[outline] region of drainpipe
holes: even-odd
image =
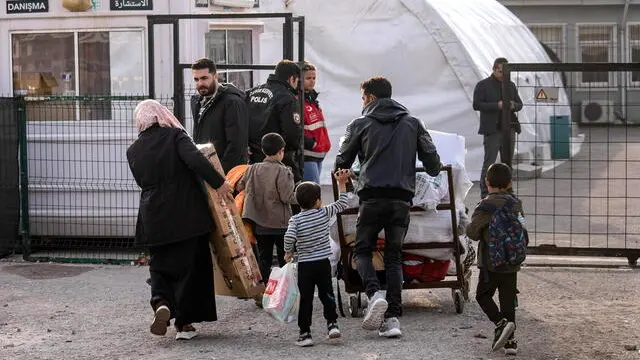
[[[619,62],[626,62],[630,59],[626,59],[628,47],[626,36],[627,20],[629,5],[631,0],[625,0],[621,26],[619,30],[620,32],[620,39],[621,43],[620,50],[621,54],[620,58],[625,60]],[[628,121],[627,116],[627,109],[626,105],[627,101],[627,88],[629,76],[628,72],[620,72],[621,76],[621,97],[622,115],[626,122]]]

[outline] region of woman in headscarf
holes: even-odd
[[[134,112],[136,126],[139,132],[138,139],[127,149],[127,157],[132,174],[142,190],[136,228],[136,245],[149,247],[150,257],[151,303],[155,316],[150,328],[152,334],[165,336],[170,319],[175,319],[176,339],[192,339],[196,334],[193,323],[217,320],[214,290],[212,260],[209,248],[209,240],[214,224],[200,179],[204,180],[228,200],[233,201],[232,189],[223,176],[218,173],[199,150],[179,122],[169,110],[155,100],[146,100],[139,103]]]

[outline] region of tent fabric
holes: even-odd
[[[535,37],[522,22],[503,6],[494,0],[466,0],[464,6],[450,0],[323,0],[322,6],[317,6],[317,0],[294,0],[286,8],[281,0],[266,0],[261,11],[288,11],[305,16],[305,57],[319,67],[317,88],[333,146],[323,164],[322,183],[330,183],[329,173],[338,150],[337,145],[348,123],[361,114],[360,83],[367,78],[378,75],[386,76],[393,84],[393,97],[404,105],[430,129],[465,136],[467,149],[466,166],[472,180],[478,180],[483,157],[482,137],[477,133],[479,115],[472,108],[472,93],[476,83],[490,74],[494,58],[505,56],[513,63],[552,62]],[[536,146],[547,143],[549,139],[548,116],[553,115],[570,115],[566,93],[561,90],[559,102],[553,106],[545,105],[527,106],[518,114],[523,127],[517,151],[522,153],[532,152]],[[519,85],[520,95],[525,104],[534,104],[535,86],[561,86],[561,75],[550,73],[516,73],[511,79]],[[277,61],[282,44],[280,23],[265,24],[265,33],[261,37],[261,61],[265,63]]]

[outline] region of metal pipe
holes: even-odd
[[[148,90],[149,98],[155,99],[155,63],[154,40],[154,34],[155,24],[154,20],[151,16],[147,16],[147,45],[148,67]]]
[[[507,165],[511,168],[513,156],[511,144],[513,135],[511,129],[511,114],[510,105],[512,100],[510,91],[511,75],[512,70],[509,63],[504,63],[503,68],[502,95],[502,104],[503,102],[502,115],[500,121],[501,122],[502,142],[503,151],[501,153],[506,155],[506,159],[501,158],[501,162]]]
[[[620,40],[621,44],[620,49],[621,54],[620,58],[620,62],[626,62],[632,59],[626,59],[627,49],[628,51],[628,40],[625,35],[627,26],[628,9],[629,9],[630,0],[625,0],[625,2],[622,19],[621,25],[619,30],[620,32]],[[626,122],[627,116],[627,90],[629,73],[625,72],[620,72],[621,76],[620,87],[621,85],[621,99],[622,115]]]
[[[173,113],[183,126],[185,125],[184,98],[184,71],[179,67],[180,61],[180,38],[179,19],[174,19],[173,24],[173,64],[174,74],[173,80],[174,84],[173,105]]]

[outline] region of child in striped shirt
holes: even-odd
[[[324,307],[324,316],[327,322],[328,337],[332,339],[339,338],[341,334],[337,322],[336,301],[333,293],[331,267],[329,260],[331,249],[329,236],[330,218],[348,208],[346,186],[351,174],[349,170],[339,170],[334,175],[338,183],[341,195],[337,201],[326,206],[322,206],[320,185],[312,182],[303,182],[298,185],[295,193],[297,202],[303,211],[290,218],[287,230],[284,237],[285,260],[290,261],[293,257],[293,249],[295,245],[298,255],[298,285],[300,293],[300,303],[298,317],[298,325],[301,333],[295,345],[304,347],[313,345],[310,329],[312,321],[312,315],[314,292],[316,285],[318,289],[318,296]]]

